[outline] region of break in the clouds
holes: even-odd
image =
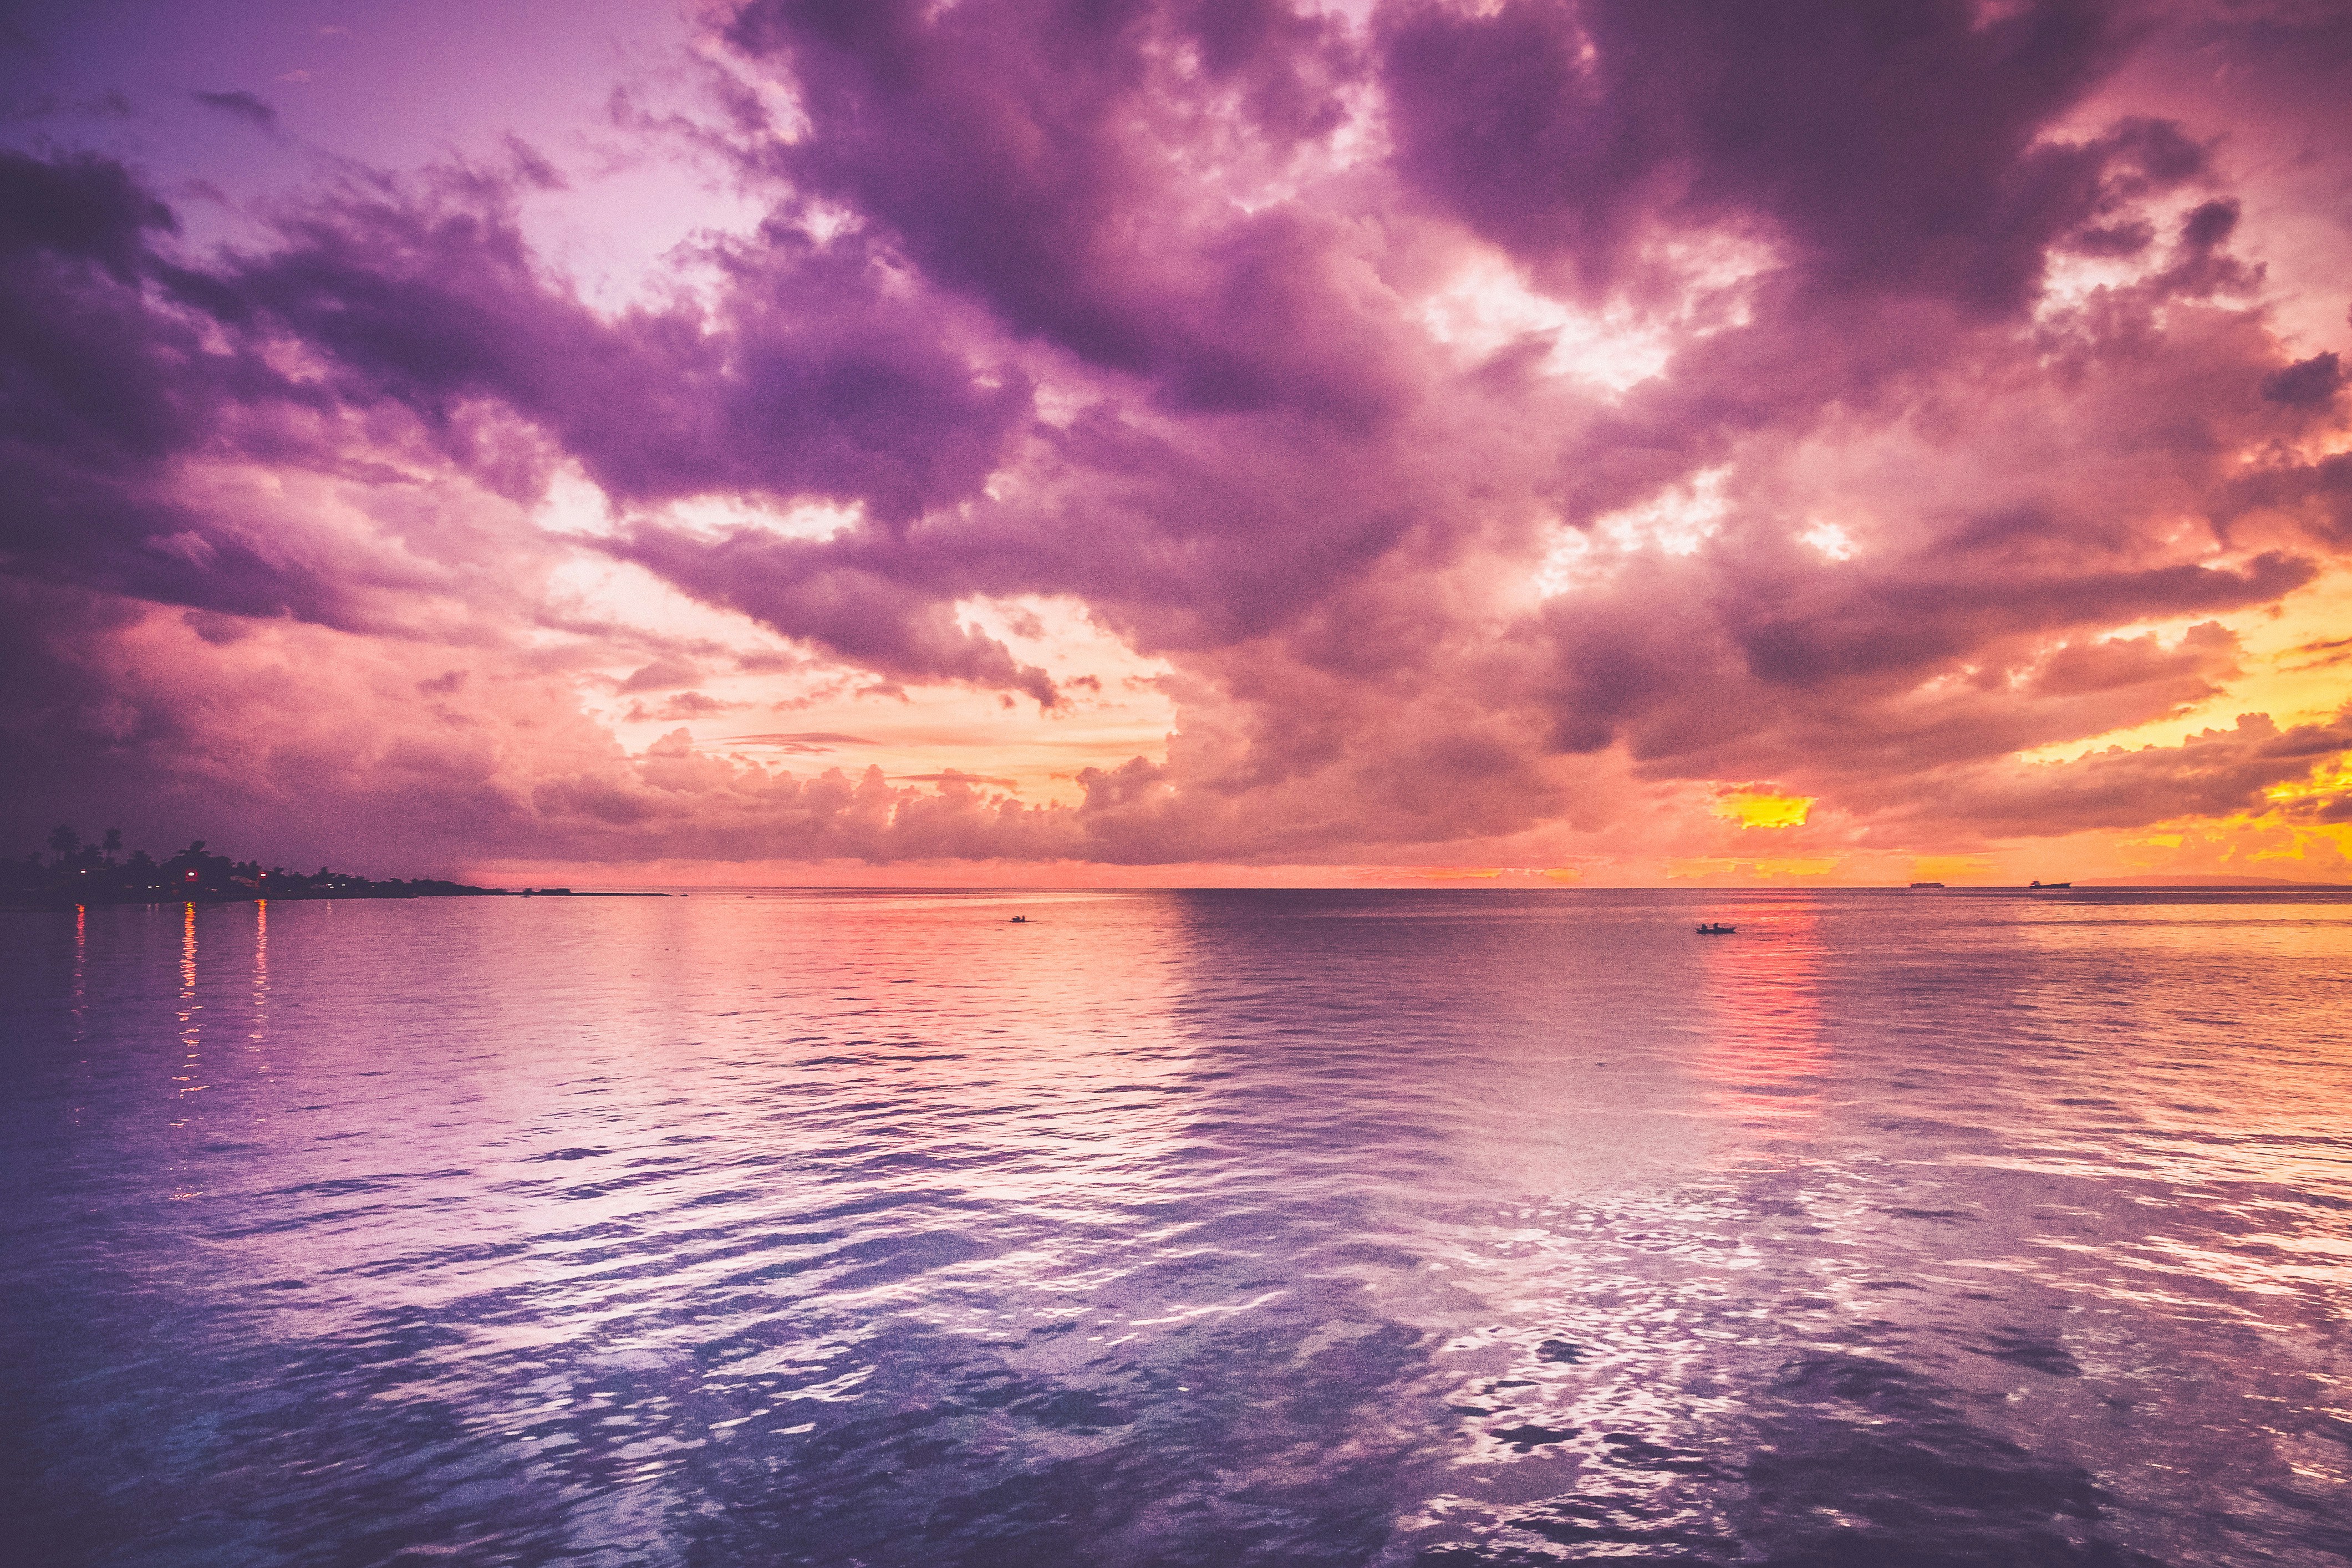
[[[755,3],[663,13],[596,61],[534,79],[535,34],[498,7],[384,6],[290,42],[276,7],[209,5],[272,90],[204,78],[85,16],[25,25],[0,156],[0,521],[9,825],[21,839],[66,819],[414,865],[993,861],[1083,867],[1528,867],[1563,879],[1898,878],[1927,867],[2343,875],[2351,662],[2329,634],[2352,599],[2352,395],[2346,393],[2352,8],[2326,4],[1506,0],[1498,5]],[[404,94],[446,80],[456,118],[404,148],[368,94],[370,49]],[[511,99],[454,54],[467,27],[504,51]]]

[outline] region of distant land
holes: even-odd
[[[2064,890],[2070,889],[2252,889],[2289,888],[2352,890],[2352,883],[2239,876],[2202,874],[2195,875],[2119,877],[2079,877],[2067,880],[2027,884],[1965,882],[1914,882],[1907,885],[1912,889],[1942,889],[1957,891],[1990,891]]]
[[[426,897],[539,897],[667,896],[662,894],[575,894],[568,888],[523,889],[520,893],[434,879],[371,879],[324,868],[307,873],[212,853],[201,838],[161,861],[142,848],[124,853],[120,830],[109,829],[98,843],[85,843],[68,825],[49,835],[47,858],[37,850],[18,859],[0,861],[0,908],[65,908],[94,904],[225,902],[266,900],[398,899]]]
[[[2113,888],[2135,887],[2143,888],[2189,887],[2209,888],[2260,888],[2277,887],[2343,889],[2352,886],[2348,883],[2242,876],[2216,875],[2178,875],[2167,877],[2130,877],[2079,878],[2074,879],[2074,886]]]

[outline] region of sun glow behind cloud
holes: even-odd
[[[1738,823],[1744,827],[1771,829],[1804,826],[1816,797],[1785,795],[1740,790],[1718,795],[1711,807],[1716,816]]]
[[[2232,722],[2241,712],[2264,712],[2284,726],[2323,721],[2340,710],[2352,695],[2352,643],[2344,633],[2352,624],[2352,574],[2338,569],[2275,604],[2218,619],[2241,642],[2240,670],[2215,693],[2179,710],[2136,725],[2022,752],[2021,760],[2036,763],[2072,761],[2113,747],[2171,746],[2205,729]],[[2118,630],[2112,637],[2152,636],[2176,646],[2191,623],[2175,622]]]
[[[1594,314],[1533,290],[1506,258],[1490,253],[1471,257],[1445,286],[1429,295],[1422,304],[1421,318],[1434,337],[1475,361],[1530,342],[1544,347],[1540,366],[1545,374],[1576,376],[1619,393],[1663,370],[1672,350],[1672,337],[1663,326],[1644,321],[1628,308]]]

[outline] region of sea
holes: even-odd
[[[1906,1568],[2347,1563],[2352,1536],[2352,899],[2326,891],[1601,891],[1441,888],[1410,891],[709,891],[667,897],[243,903],[0,913],[0,1555],[28,1565],[1527,1565],[1584,1561]]]

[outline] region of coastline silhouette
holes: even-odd
[[[124,854],[121,831],[110,827],[99,842],[86,844],[71,826],[61,826],[48,837],[47,859],[39,850],[0,863],[0,904],[16,907],[62,908],[80,904],[226,902],[247,900],[525,895],[436,879],[373,879],[325,868],[307,873],[212,853],[201,838],[160,861],[142,848]],[[569,888],[526,889],[528,895],[572,896]]]

